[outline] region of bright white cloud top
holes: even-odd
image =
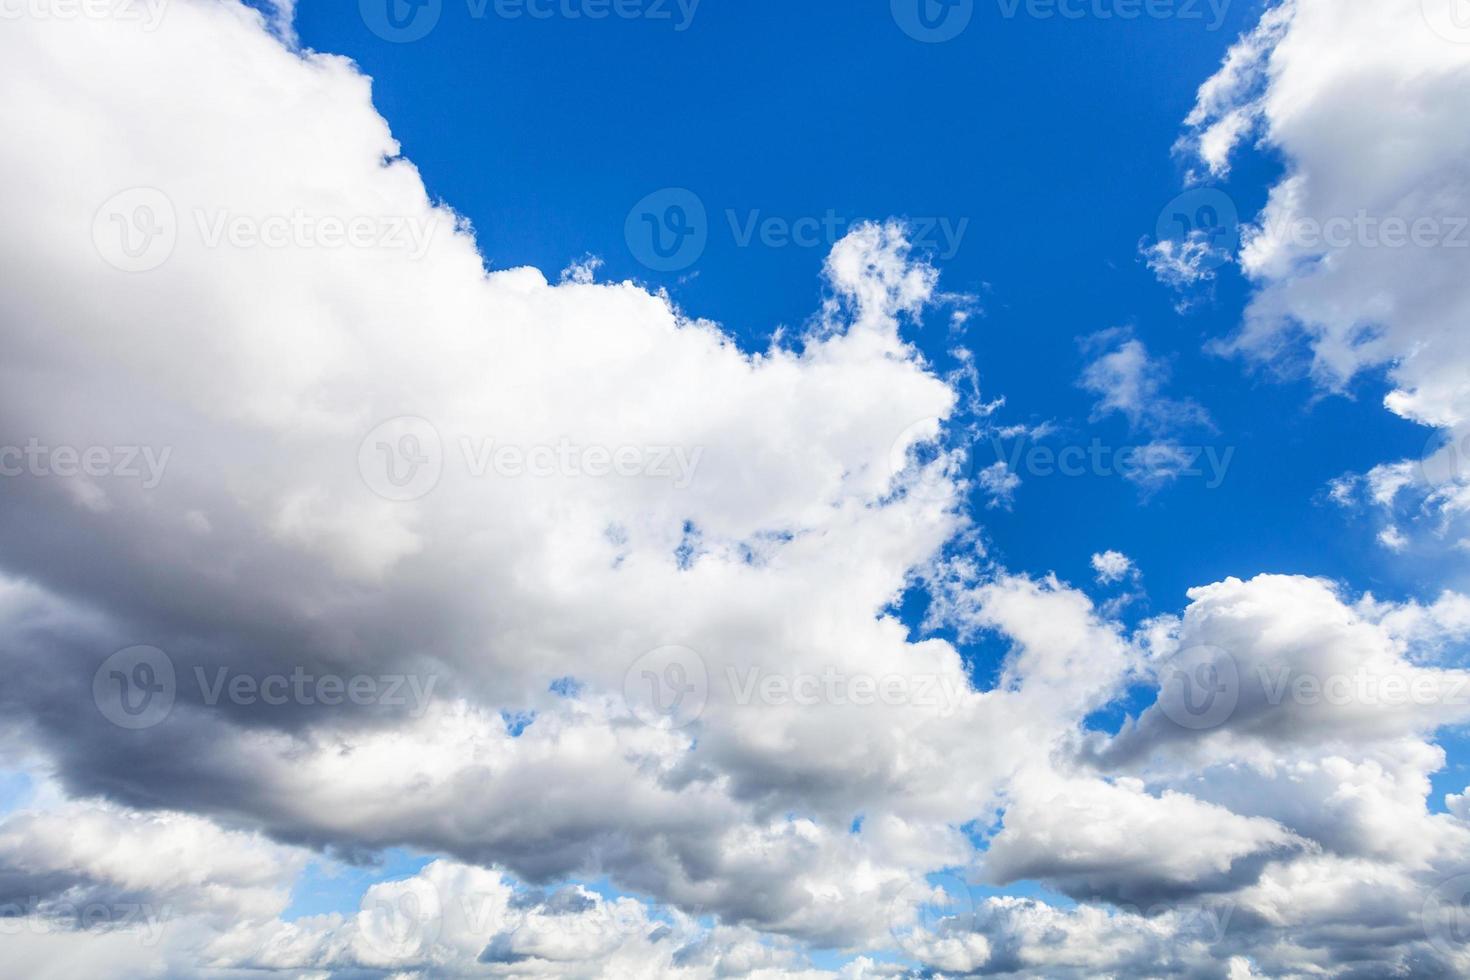
[[[1452,976],[1470,973],[1455,906],[1470,890],[1470,807],[1429,799],[1442,728],[1470,721],[1470,678],[1456,657],[1470,633],[1470,600],[1450,591],[1430,604],[1390,603],[1284,569],[1199,585],[1185,607],[1128,632],[1079,587],[1010,573],[970,547],[962,468],[921,453],[965,395],[905,341],[906,324],[941,297],[937,272],[909,247],[903,224],[862,224],[833,247],[824,271],[828,299],[802,335],[757,354],[640,285],[483,267],[471,228],[429,194],[372,104],[369,81],[347,60],[288,48],[290,3],[275,24],[231,0],[174,0],[156,31],[124,18],[16,18],[0,31],[0,183],[11,190],[0,259],[0,444],[26,447],[0,509],[7,574],[0,582],[0,747],[39,789],[0,821],[0,901],[7,967],[27,976],[819,976],[811,950],[855,952],[843,975],[1198,976]],[[1388,409],[1464,439],[1470,431],[1469,250],[1439,263],[1358,243],[1323,256],[1270,235],[1273,225],[1352,214],[1366,200],[1388,214],[1431,218],[1470,211],[1470,51],[1425,30],[1415,0],[1349,6],[1302,0],[1271,10],[1203,89],[1186,138],[1214,173],[1246,138],[1266,139],[1290,164],[1240,259],[1258,290],[1233,351],[1270,358],[1288,329],[1305,334],[1314,376],[1329,390],[1369,365],[1392,364]],[[1095,338],[1082,386],[1161,445],[1210,419],[1140,342],[1117,330]],[[407,879],[372,884],[356,913],[286,914],[309,862],[362,859],[394,847],[439,856]],[[950,641],[909,638],[892,605],[916,579],[931,587],[943,627],[995,633],[1010,648],[999,677],[980,685]],[[1388,459],[1361,480],[1388,509],[1417,492],[1442,531],[1470,505],[1458,472],[1432,484]],[[1087,723],[1140,688],[1159,692],[1112,736]],[[1092,555],[1099,583],[1117,586],[1142,574],[1121,551]],[[1023,886],[1044,897],[957,898],[940,874],[973,886]]]

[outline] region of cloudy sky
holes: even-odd
[[[0,0],[0,768],[0,927],[5,971],[28,977],[1459,977],[1470,975],[1470,16],[1465,0],[747,0]]]

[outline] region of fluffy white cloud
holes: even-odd
[[[1134,428],[1155,433],[1165,433],[1186,425],[1210,425],[1209,416],[1201,406],[1189,399],[1171,399],[1162,394],[1170,373],[1167,364],[1150,355],[1145,345],[1126,329],[1116,328],[1092,334],[1084,340],[1083,348],[1094,355],[1079,380],[1079,385],[1099,398],[1092,413],[1094,420],[1116,413],[1123,415]]]
[[[0,900],[11,911],[37,904],[42,914],[59,902],[107,905],[133,899],[159,915],[206,914],[225,920],[277,915],[286,905],[290,883],[306,864],[304,854],[271,844],[257,835],[228,832],[199,817],[180,813],[142,814],[102,803],[67,802],[39,811],[23,810],[0,821],[0,879],[5,885]]]
[[[931,299],[936,273],[910,256],[900,225],[862,225],[834,249],[826,271],[831,295],[808,336],[754,355],[635,284],[549,283],[533,269],[485,273],[467,228],[429,198],[368,99],[368,82],[346,60],[285,49],[252,11],[226,0],[185,0],[150,34],[125,21],[21,19],[5,35],[5,85],[87,64],[90,77],[131,77],[137,86],[53,87],[5,104],[5,124],[36,138],[0,154],[0,179],[30,188],[2,248],[6,265],[38,273],[5,281],[3,443],[47,450],[15,480],[5,513],[7,670],[45,654],[58,668],[5,692],[18,727],[74,791],[242,821],[294,842],[353,851],[409,842],[542,880],[584,872],[769,931],[839,944],[884,938],[888,900],[920,872],[966,859],[960,825],[982,807],[1008,764],[979,757],[956,795],[952,759],[974,734],[978,698],[954,649],[941,641],[912,644],[884,609],[916,566],[959,529],[959,487],[916,460],[895,474],[891,450],[916,419],[942,419],[956,397],[899,336],[899,323]],[[91,705],[101,658],[144,641],[163,652],[172,673],[173,709],[154,726],[122,731]],[[687,648],[708,685],[697,734],[646,727],[622,700],[646,650]],[[281,694],[271,681],[295,677],[406,680],[428,698],[410,706]],[[157,480],[68,470],[55,447],[155,449]],[[126,149],[105,158],[85,151],[101,129],[127,134]],[[344,243],[333,223],[365,226],[374,248]],[[154,269],[135,267],[162,240],[171,246]],[[502,710],[535,717],[517,738]],[[497,454],[506,446],[521,454],[523,474]],[[87,550],[83,563],[46,526]],[[607,472],[625,451],[638,466]],[[142,98],[156,84],[177,97]]]
[[[1131,430],[1144,432],[1156,438],[1131,453],[1124,475],[1146,488],[1156,488],[1174,479],[1193,464],[1193,456],[1176,442],[1174,436],[1191,428],[1214,430],[1208,412],[1191,398],[1172,398],[1163,393],[1171,374],[1168,363],[1151,355],[1145,345],[1127,328],[1110,328],[1082,338],[1082,349],[1092,357],[1078,381],[1079,386],[1097,397],[1091,417],[1093,422],[1118,413],[1126,419]]]
[[[1290,369],[1301,366],[1326,390],[1341,391],[1365,371],[1383,370],[1393,385],[1385,406],[1400,416],[1444,431],[1427,445],[1422,464],[1386,464],[1402,476],[1386,500],[1373,496],[1394,517],[1394,498],[1405,491],[1398,518],[1423,521],[1438,536],[1462,537],[1461,517],[1470,506],[1470,341],[1470,280],[1463,274],[1470,251],[1470,183],[1463,172],[1470,136],[1456,121],[1470,112],[1470,46],[1452,30],[1454,0],[1399,0],[1346,7],[1323,0],[1290,0],[1267,11],[1258,28],[1235,44],[1220,71],[1201,87],[1185,145],[1215,177],[1227,174],[1231,154],[1254,135],[1284,159],[1286,170],[1246,234],[1239,259],[1256,288],[1240,332],[1221,348]],[[1381,540],[1397,551],[1409,545],[1402,528],[1389,527]],[[1368,478],[1380,487],[1389,469],[1379,469]]]
[[[1122,904],[1147,907],[1203,893],[1232,891],[1255,878],[1267,859],[1300,849],[1302,842],[1272,820],[1240,817],[1228,810],[1170,790],[1154,797],[1137,780],[1066,779],[1052,773],[1026,773],[1020,775],[1009,787],[1004,829],[993,839],[983,862],[988,875],[1004,884],[1020,879],[1040,879],[1079,899],[1103,899]],[[1209,839],[1210,848],[1195,846],[1200,839]]]
[[[1242,758],[1276,759],[1290,745],[1324,747],[1342,739],[1361,744],[1425,733],[1470,719],[1470,672],[1438,662],[1434,648],[1444,640],[1462,640],[1466,633],[1456,613],[1464,597],[1447,596],[1428,614],[1418,605],[1381,604],[1368,596],[1355,605],[1347,604],[1328,582],[1296,576],[1262,575],[1248,581],[1233,579],[1189,591],[1191,603],[1180,620],[1158,620],[1152,628],[1167,636],[1154,647],[1150,667],[1162,686],[1158,702],[1141,715],[1137,727],[1120,734],[1117,747],[1137,752],[1163,745],[1192,746],[1204,741],[1225,745]]]
[[[1126,577],[1136,574],[1137,570],[1127,555],[1114,550],[1108,550],[1103,552],[1093,554],[1090,561],[1099,583],[1110,584],[1121,581]]]

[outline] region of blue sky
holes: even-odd
[[[15,187],[0,276],[0,535],[0,908],[17,907],[14,961],[30,975],[233,976],[954,976],[1444,977],[1470,973],[1460,908],[1470,892],[1470,276],[1469,19],[1454,0],[865,0],[857,4],[706,0],[118,0],[70,17],[60,0],[27,0],[0,32],[1,127],[27,136],[0,149],[0,186]],[[168,933],[68,928],[79,902],[114,917],[139,904],[174,910]],[[1432,243],[1386,244],[1391,221],[1427,223]],[[1348,242],[1307,239],[1358,215]]]
[[[632,278],[666,290],[690,314],[714,319],[750,350],[764,350],[777,326],[799,329],[821,299],[817,277],[832,241],[825,229],[899,216],[935,225],[929,235],[946,290],[975,294],[982,311],[957,338],[937,311],[910,338],[942,370],[958,342],[977,356],[985,399],[1006,398],[997,424],[1055,423],[1066,430],[1052,444],[1128,446],[1139,441],[1120,417],[1089,423],[1094,397],[1074,384],[1087,359],[1078,337],[1125,324],[1173,367],[1172,393],[1197,399],[1214,416],[1220,431],[1195,441],[1234,452],[1220,488],[1187,478],[1144,499],[1133,484],[1112,476],[1030,478],[1011,509],[986,512],[986,531],[1009,566],[1084,583],[1092,551],[1122,549],[1147,570],[1145,588],[1160,608],[1173,608],[1192,584],[1262,568],[1345,579],[1388,599],[1422,594],[1441,585],[1440,569],[1386,558],[1323,494],[1330,479],[1423,450],[1428,430],[1382,412],[1383,379],[1364,376],[1344,396],[1321,398],[1305,378],[1282,378],[1203,351],[1206,341],[1231,334],[1239,322],[1248,289],[1228,268],[1211,299],[1178,314],[1175,295],[1148,271],[1138,247],[1181,190],[1184,165],[1171,151],[1199,84],[1262,11],[1258,4],[1230,3],[1219,19],[1205,4],[1181,8],[1196,16],[1121,20],[1006,17],[999,2],[977,3],[969,26],[952,41],[927,45],[907,36],[881,2],[835,12],[829,5],[705,0],[682,32],[673,7],[670,20],[504,19],[447,1],[432,32],[412,43],[387,43],[350,12],[304,3],[296,18],[303,45],[351,56],[373,80],[375,102],[432,192],[470,219],[492,268],[530,264],[552,273],[589,254],[602,259],[605,279]],[[706,246],[692,266],[673,272],[653,271],[635,257],[624,232],[630,208],[668,187],[692,189],[706,208]],[[1223,186],[1246,215],[1259,209],[1280,161],[1261,153],[1246,156]],[[759,228],[770,220],[819,222],[807,248]],[[974,446],[979,466],[995,462],[997,446],[987,437]]]

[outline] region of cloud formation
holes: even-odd
[[[1247,225],[1238,261],[1255,288],[1240,330],[1218,348],[1290,373],[1306,374],[1326,392],[1347,392],[1356,378],[1381,371],[1393,386],[1383,401],[1390,412],[1428,427],[1422,459],[1394,461],[1339,483],[1340,500],[1359,499],[1378,510],[1385,527],[1381,540],[1395,551],[1407,548],[1406,528],[1418,528],[1422,547],[1455,546],[1467,536],[1463,518],[1470,504],[1470,390],[1465,381],[1470,365],[1470,282],[1463,273],[1470,250],[1470,185],[1464,173],[1470,138],[1454,121],[1470,110],[1470,52],[1452,0],[1403,0],[1346,8],[1318,0],[1292,0],[1271,7],[1254,30],[1234,44],[1220,71],[1201,87],[1181,146],[1213,178],[1225,177],[1240,146],[1255,138],[1282,158],[1286,172],[1271,188],[1266,207]],[[1379,492],[1392,479],[1394,492]]]
[[[29,976],[119,975],[816,976],[812,949],[854,953],[840,974],[1294,976],[1455,975],[1470,966],[1439,918],[1422,912],[1467,872],[1464,794],[1430,800],[1441,728],[1463,724],[1468,599],[1393,603],[1291,573],[1228,579],[1191,590],[1186,608],[1130,628],[1064,580],[1011,572],[985,556],[964,506],[970,483],[938,440],[966,394],[924,361],[905,334],[940,297],[938,277],[897,222],[858,225],[830,251],[822,303],[801,335],[756,352],[635,282],[598,282],[590,262],[555,284],[534,268],[486,271],[467,223],[428,193],[372,104],[369,80],[344,58],[292,49],[261,13],[231,0],[177,0],[153,32],[121,19],[16,20],[0,38],[1,107],[0,182],[18,188],[1,248],[0,444],[27,449],[6,487],[0,567],[0,746],[41,788],[0,817],[0,919],[11,960]],[[1256,122],[1312,170],[1320,122],[1343,95],[1306,86],[1293,55],[1298,30],[1358,49],[1378,22],[1303,6],[1272,13],[1206,88],[1192,125],[1210,167]],[[1358,312],[1306,320],[1324,385],[1392,360],[1396,412],[1443,427],[1463,425],[1452,369],[1417,358],[1418,340],[1458,357],[1448,309],[1373,339],[1343,339],[1378,295],[1349,292]],[[1082,385],[1162,446],[1178,426],[1209,424],[1198,403],[1165,395],[1166,370],[1135,337],[1099,335]],[[309,864],[366,864],[396,847],[435,857],[411,875],[372,883],[355,911],[297,914],[291,890]],[[1254,242],[1247,267],[1263,286],[1235,348],[1257,355],[1320,287],[1270,278],[1279,258]],[[996,677],[981,679],[947,638],[911,635],[893,609],[918,581],[929,591],[931,623],[960,637],[989,636],[1005,651]],[[1401,86],[1427,107],[1461,68],[1447,55]],[[1104,583],[1130,574],[1124,554],[1092,557]],[[1046,898],[972,895],[1033,882]],[[1015,477],[993,472],[979,487],[1003,501]],[[1435,143],[1413,173],[1447,178]]]

